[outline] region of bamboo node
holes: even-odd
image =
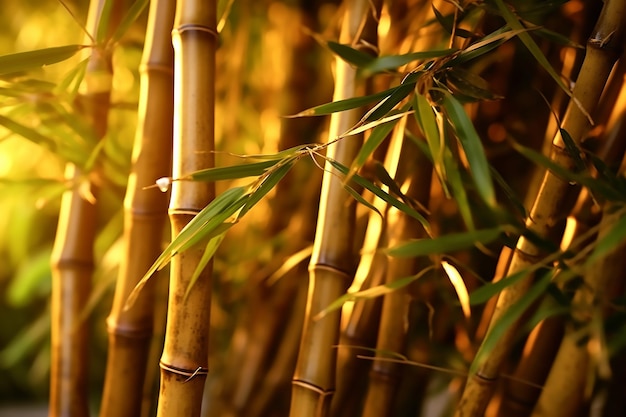
[[[187,369],[180,368],[172,366],[166,364],[162,361],[159,362],[160,368],[167,371],[180,376],[187,377],[182,383],[186,383],[198,376],[204,376],[208,375],[208,368],[198,366],[194,371]]]
[[[173,34],[181,34],[185,32],[191,31],[202,32],[210,34],[214,39],[219,40],[219,36],[217,30],[211,27],[203,25],[195,24],[182,24],[173,30]]]

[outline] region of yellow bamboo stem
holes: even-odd
[[[90,295],[92,274],[94,266],[93,253],[93,244],[96,234],[96,200],[98,193],[97,187],[88,177],[88,173],[68,162],[64,176],[73,187],[64,193],[51,260],[52,278],[52,302],[50,400],[49,417],[79,417],[88,416],[88,349],[89,339],[88,324],[84,318],[84,312]],[[88,62],[84,83],[77,98],[78,107],[88,120],[97,138],[103,138],[107,130],[108,115],[112,82],[112,51],[102,45],[94,46]],[[94,35],[97,31],[104,0],[95,0],[90,3],[87,30]],[[111,6],[108,32],[115,28],[121,15],[122,1],[115,1]]]
[[[335,383],[336,349],[339,334],[340,312],[335,312],[315,321],[314,316],[345,292],[353,278],[355,264],[352,239],[355,219],[355,201],[343,188],[341,180],[332,166],[327,162],[323,178],[315,239],[309,270],[309,287],[303,332],[293,382],[290,417],[328,416]],[[362,26],[372,14],[370,1],[355,0],[346,2],[340,42],[356,44],[362,29],[364,33],[369,34],[368,25]],[[335,69],[335,87],[334,100],[354,97],[356,89],[356,70],[341,59],[337,59]],[[345,165],[351,164],[362,143],[354,137],[329,146],[327,156]],[[329,130],[329,142],[356,124],[358,114],[355,110],[332,115]]]
[[[587,44],[587,52],[573,92],[573,97],[568,106],[562,127],[576,143],[580,143],[590,126],[589,120],[581,109],[595,109],[613,65],[619,54],[623,39],[623,2],[607,0],[597,24]],[[571,211],[578,188],[565,182],[548,170],[545,174],[526,223],[527,227],[539,236],[557,242],[562,234],[564,217]],[[470,376],[455,414],[456,417],[481,416],[485,411],[501,366],[512,347],[517,330],[517,325],[512,325],[501,337],[498,343],[480,365],[476,373]],[[497,306],[491,321],[490,328],[525,294],[532,284],[532,276],[528,276],[503,290],[498,299]],[[518,242],[508,270],[509,275],[523,270],[539,261],[543,255],[541,249],[522,236]],[[574,162],[567,151],[560,133],[556,134],[553,143],[551,159],[563,168],[571,170],[575,167]]]
[[[180,177],[193,171],[212,167],[214,144],[215,56],[217,45],[216,21],[217,1],[204,1],[182,0],[177,3],[173,34],[175,79],[174,84],[174,101],[175,105],[174,122],[173,177]],[[202,248],[193,248],[173,257],[170,267],[171,272],[168,311],[164,348],[160,363],[161,369],[161,381],[157,417],[183,416],[196,417],[200,415],[205,380],[208,372],[208,348],[211,288],[212,263],[206,266],[185,298],[191,279],[203,255]],[[173,236],[177,236],[187,223],[215,197],[214,183],[180,182],[173,183],[169,212]]]
[[[154,188],[144,189],[157,179],[170,174],[173,106],[173,53],[169,28],[173,25],[175,2],[168,0],[151,1],[145,47],[140,70],[142,75],[139,108],[139,122],[133,150],[133,165],[127,188],[125,203],[124,251],[111,312],[107,320],[109,335],[109,349],[100,416],[105,417],[134,417],[140,414],[145,373],[153,327],[154,291],[152,280],[145,286],[131,309],[123,310],[130,293],[160,253],[162,248],[163,228],[167,213],[167,195]]]

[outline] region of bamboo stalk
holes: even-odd
[[[568,106],[562,127],[578,145],[590,126],[588,118],[580,109],[594,109],[597,105],[604,86],[615,61],[619,55],[623,36],[622,26],[624,2],[607,0],[597,24],[587,44],[587,52],[573,92],[573,97]],[[559,240],[563,230],[563,214],[567,215],[571,210],[578,188],[565,182],[549,171],[544,176],[526,224],[530,230],[540,236],[555,242]],[[505,331],[498,343],[480,365],[476,373],[470,375],[455,414],[458,417],[479,416],[483,414],[490,398],[500,367],[512,347],[518,326],[515,324]],[[490,328],[525,294],[532,284],[532,275],[504,289],[499,296],[495,312],[490,324]],[[522,236],[518,242],[508,270],[508,275],[523,270],[539,261],[542,256],[542,250]],[[551,159],[561,167],[571,170],[575,167],[574,161],[566,150],[561,136],[558,132],[553,141]]]
[[[97,213],[95,200],[98,194],[98,187],[88,178],[89,174],[73,164],[67,163],[64,177],[73,187],[63,194],[56,237],[51,258],[52,279],[51,314],[52,319],[51,334],[51,360],[49,417],[80,417],[89,415],[88,402],[88,389],[89,338],[88,323],[83,317],[90,294],[94,267],[93,244],[96,234]],[[112,51],[104,46],[95,46],[90,55],[83,85],[77,99],[78,107],[87,118],[97,138],[103,138],[107,130],[108,115],[112,82]],[[94,35],[97,31],[105,1],[92,0],[89,8],[87,30]],[[121,2],[117,1],[112,4],[108,31],[115,27],[119,19]]]
[[[355,213],[355,201],[343,188],[341,180],[332,166],[326,163],[323,179],[313,251],[309,267],[309,289],[302,337],[293,382],[290,417],[325,416],[329,414],[335,383],[336,349],[339,334],[340,312],[335,312],[315,321],[314,316],[346,291],[354,275],[354,258],[352,236],[354,231]],[[354,0],[346,3],[339,42],[356,45],[362,24],[371,18],[371,1]],[[334,100],[354,97],[356,89],[356,70],[341,59],[336,59]],[[327,156],[346,165],[351,164],[362,143],[354,137],[337,143],[327,148]],[[332,115],[329,130],[329,142],[356,124],[358,114],[355,110]],[[367,30],[367,22],[363,27]],[[364,31],[366,35],[372,32]]]
[[[417,150],[414,145],[404,140],[405,118],[396,126],[386,160],[387,164],[400,161],[401,167],[396,167],[395,181],[402,186],[407,187],[405,194],[426,207],[429,199],[432,167],[425,156]],[[410,295],[406,286],[384,296],[376,346],[377,351],[404,353],[406,350]],[[371,367],[369,384],[362,416],[369,417],[383,415],[391,415],[401,377],[401,366],[397,363],[374,360]],[[426,236],[424,229],[417,221],[394,208],[388,208],[386,219],[388,224],[386,228],[388,245],[393,246],[408,240]],[[399,279],[415,274],[418,260],[411,258],[388,258],[385,283],[389,285]],[[377,353],[377,358],[382,355]]]
[[[508,381],[503,396],[503,401],[498,415],[510,417],[530,415],[542,390],[527,383],[543,386],[562,340],[564,331],[564,321],[562,317],[552,317],[541,323],[533,331],[529,337],[521,360],[518,364],[512,380]],[[597,155],[610,167],[617,167],[626,149],[626,141],[620,140],[626,127],[623,121],[625,109],[618,103],[623,103],[626,98],[626,88],[624,88],[624,79],[626,64],[620,60],[603,95],[600,108],[601,126],[605,126],[604,134],[600,139],[600,149]],[[571,216],[575,226],[572,233],[571,241],[576,242],[575,247],[569,246],[568,251],[575,253],[593,241],[595,234],[589,235],[589,231],[599,223],[601,216],[600,208],[588,190],[583,189]]]
[[[105,417],[134,417],[140,414],[145,373],[153,326],[154,298],[153,281],[145,286],[137,300],[130,309],[124,311],[124,306],[130,293],[160,253],[164,226],[167,213],[167,195],[156,189],[143,189],[159,178],[170,175],[173,102],[173,54],[170,31],[164,29],[172,27],[175,8],[174,0],[151,1],[146,39],[141,68],[141,87],[139,107],[139,122],[133,150],[133,163],[125,200],[124,253],[117,282],[112,309],[107,320],[109,335],[109,349],[100,416]]]
[[[196,170],[212,167],[214,163],[214,144],[215,56],[217,45],[216,18],[216,1],[200,1],[184,0],[177,3],[173,34],[174,56],[174,124],[173,177],[177,178]],[[203,255],[202,248],[193,248],[173,257],[170,267],[170,285],[168,311],[164,348],[160,363],[161,379],[157,417],[183,416],[196,417],[200,415],[205,381],[208,371],[208,345],[211,291],[212,262],[204,268],[186,297],[191,278]],[[169,212],[173,236],[177,236],[187,223],[215,197],[214,183],[203,183],[179,181],[173,184]]]
[[[594,366],[592,354],[602,354],[599,349],[601,345],[597,331],[604,331],[592,323],[595,317],[602,316],[602,308],[610,296],[609,291],[620,278],[626,264],[623,253],[626,248],[626,242],[622,242],[607,255],[590,266],[585,275],[585,284],[576,293],[573,300],[573,312],[574,321],[568,327],[541,395],[531,417],[549,416],[554,417],[575,416],[590,400],[590,391],[589,378],[596,375],[597,370]],[[600,226],[599,239],[611,231],[619,217],[623,215],[611,204],[606,204]],[[600,370],[600,377],[607,378],[606,371]],[[594,364],[601,369],[601,361]]]

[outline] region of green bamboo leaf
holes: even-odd
[[[511,203],[514,209],[520,214],[521,218],[527,218],[528,214],[527,210],[523,203],[518,197],[515,192],[504,178],[500,174],[495,168],[491,167],[490,166],[490,170],[492,177],[502,190],[510,203]]]
[[[502,0],[494,0],[495,3],[501,15],[513,30],[518,31],[517,36],[522,42],[533,56],[538,63],[543,67],[565,93],[572,97],[572,93],[568,87],[567,87],[558,73],[556,72],[538,46],[534,41],[527,31],[527,30],[509,8]]]
[[[443,161],[443,151],[444,141],[438,127],[435,111],[424,95],[416,94],[413,100],[413,107],[416,111],[415,116],[417,122],[424,135],[433,161],[433,166],[441,184],[445,184],[445,178],[446,178]],[[444,185],[444,191],[446,195],[450,195],[447,189]]]
[[[459,54],[447,63],[448,66],[457,67],[457,64],[464,63],[477,58],[485,54],[494,50],[504,43],[516,36],[519,31],[514,31],[508,26],[503,26],[503,27],[483,37],[478,41],[469,45],[466,49],[462,50]],[[525,32],[528,29],[524,29]]]
[[[422,277],[427,273],[431,271],[436,267],[433,266],[429,266],[418,273],[418,274],[397,279],[390,283],[385,284],[369,288],[361,291],[353,292],[348,292],[334,301],[327,307],[318,313],[313,320],[317,320],[322,318],[328,314],[339,309],[347,302],[367,299],[371,299],[391,293],[405,287],[415,281]]]
[[[378,93],[360,97],[355,97],[336,101],[324,104],[307,109],[294,115],[283,116],[287,118],[292,118],[310,116],[315,116],[328,115],[334,113],[358,108],[370,103],[389,96],[396,90],[402,86],[398,86]]]
[[[238,179],[253,176],[257,176],[261,175],[270,168],[277,164],[280,160],[271,160],[254,163],[231,166],[210,168],[194,172],[180,179],[188,179],[196,181],[218,181],[223,180]]]
[[[351,181],[368,190],[384,201],[400,210],[406,214],[412,217],[420,222],[426,231],[430,234],[430,226],[427,220],[418,212],[413,208],[405,203],[393,197],[366,179],[355,173],[351,178]],[[340,163],[329,158],[325,159],[338,171],[343,175],[347,175],[349,171],[347,167]]]
[[[485,303],[490,299],[500,293],[504,289],[515,283],[521,279],[528,276],[532,273],[533,269],[524,269],[520,271],[499,280],[495,282],[484,285],[473,291],[470,296],[470,305],[479,305]]]
[[[445,196],[449,198],[452,197],[457,204],[459,211],[468,230],[473,230],[475,229],[471,206],[469,200],[463,174],[459,168],[457,159],[454,158],[449,148],[445,147],[443,151],[443,159],[444,171],[446,175],[446,182],[444,186],[444,190],[448,190],[450,194]]]
[[[622,215],[613,225],[608,233],[598,240],[594,249],[590,257],[586,260],[586,265],[590,266],[595,262],[608,254],[617,248],[621,244],[623,243],[626,238],[626,216]]]
[[[371,129],[373,129],[381,125],[389,122],[396,121],[401,118],[409,114],[413,113],[413,110],[403,111],[410,106],[406,105],[400,110],[393,110],[389,112],[387,116],[367,123],[360,122],[346,132],[340,135],[339,138],[348,137],[346,136],[356,135]]]
[[[88,58],[84,59],[71,70],[65,76],[60,83],[56,86],[55,90],[57,94],[63,92],[67,92],[71,98],[74,98],[78,92],[79,87],[85,75],[87,66],[89,62]]]
[[[141,14],[149,3],[149,0],[136,0],[128,10],[122,19],[115,31],[111,39],[113,42],[117,42],[125,35],[128,30]]]
[[[424,51],[410,53],[399,55],[382,56],[374,59],[361,69],[361,74],[364,76],[369,76],[386,70],[395,69],[399,67],[415,61],[429,59],[445,57],[455,54],[458,50],[453,48],[451,49]]]
[[[455,67],[446,73],[445,81],[447,85],[453,93],[454,97],[464,96],[467,99],[464,101],[478,101],[502,99],[503,97],[494,93],[489,90],[489,85],[486,80],[474,73],[458,67]]]
[[[364,52],[355,49],[350,46],[331,41],[327,41],[328,48],[332,51],[342,59],[348,63],[354,65],[358,67],[362,67],[366,65],[371,62],[374,58],[370,55]]]
[[[357,125],[378,120],[386,116],[403,100],[415,90],[415,83],[413,82],[402,84],[385,99],[383,100],[365,115],[363,117]],[[404,106],[400,112],[406,111],[409,106]]]
[[[579,184],[586,187],[594,193],[600,195],[609,200],[614,201],[623,201],[624,197],[623,192],[619,189],[614,187],[610,182],[600,179],[593,178],[587,174],[583,174],[575,173],[561,166],[542,154],[531,149],[514,142],[512,142],[513,148],[528,159],[540,166],[549,170],[563,180],[573,184]]]
[[[351,166],[349,176],[357,172],[365,163],[370,156],[388,136],[393,129],[397,122],[397,119],[379,125],[375,127],[359,151]]]
[[[397,257],[413,257],[424,256],[434,254],[443,254],[471,248],[478,244],[488,244],[498,239],[501,235],[503,231],[502,227],[487,229],[475,230],[462,233],[450,234],[434,238],[417,239],[392,247],[384,249],[384,253],[390,256]]]
[[[470,367],[470,374],[475,374],[485,359],[491,352],[505,332],[509,330],[535,300],[544,294],[551,282],[552,275],[553,271],[548,271],[540,278],[520,300],[510,307],[490,329],[482,343]]]
[[[390,192],[401,198],[405,203],[409,199],[403,194],[400,188],[385,168],[383,164],[377,161],[374,161],[374,172],[375,176],[381,183],[385,185],[389,188]]]
[[[229,153],[230,155],[235,156],[239,158],[246,159],[271,160],[281,160],[290,157],[294,156],[299,153],[306,149],[317,145],[315,144],[307,144],[303,145],[298,145],[273,154],[235,154]]]
[[[37,130],[31,128],[21,124],[4,116],[0,115],[0,125],[34,143],[45,147],[54,152],[57,148],[56,142],[52,139],[42,134]]]
[[[144,287],[148,280],[157,270],[162,269],[181,248],[190,246],[190,242],[194,244],[205,237],[202,230],[211,219],[219,215],[234,205],[238,204],[245,195],[245,187],[236,187],[226,191],[217,197],[190,221],[170,243],[144,275],[135,287],[129,296],[125,305],[125,309],[130,308],[133,304],[142,288]],[[205,235],[209,233],[205,231]]]
[[[460,103],[456,99],[446,92],[443,97],[443,105],[449,122],[453,128],[464,150],[469,165],[469,169],[476,185],[478,193],[489,206],[495,206],[496,202],[495,193],[488,163],[481,141],[471,121]]]
[[[0,56],[0,76],[3,75],[36,69],[44,66],[54,64],[68,59],[87,46],[81,45],[65,45],[67,46],[54,47]]]
[[[586,169],[586,165],[582,157],[582,151],[574,141],[569,134],[565,129],[559,128],[559,130],[567,151],[574,162],[575,168],[578,171],[583,171]]]
[[[253,190],[251,191],[248,199],[237,217],[238,219],[242,217],[268,193],[272,190],[277,183],[291,170],[298,158],[292,158],[287,160],[282,161],[281,164],[277,165],[275,169],[269,171],[266,177],[262,179],[262,183],[253,185]]]
[[[372,204],[366,200],[363,196],[351,187],[347,185],[344,184],[344,189],[346,189],[357,202],[363,205],[369,209],[373,211],[381,217],[382,220],[383,216],[381,212]]]
[[[96,31],[96,41],[98,45],[103,45],[107,40],[107,33],[109,30],[109,24],[112,12],[114,0],[105,0],[100,13]]]
[[[184,296],[184,300],[186,300],[194,285],[197,281],[201,274],[215,254],[220,245],[225,237],[226,231],[225,231],[210,239],[206,246],[202,256],[192,275]]]

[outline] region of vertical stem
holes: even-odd
[[[77,417],[88,416],[88,349],[89,339],[88,324],[84,318],[83,313],[90,295],[92,274],[94,269],[93,244],[96,234],[96,199],[98,192],[88,173],[73,164],[67,163],[65,177],[73,187],[63,194],[56,237],[51,258],[52,280],[52,303],[50,399],[49,416],[54,417]],[[94,45],[90,55],[83,85],[77,100],[78,107],[88,120],[97,138],[101,139],[106,135],[112,83],[112,50],[104,45]],[[104,6],[104,0],[93,0],[90,4],[87,28],[92,34],[97,33],[101,13]],[[122,0],[112,3],[108,32],[115,26],[120,17]]]
[[[339,335],[340,313],[335,311],[318,320],[314,316],[346,291],[354,275],[354,258],[352,238],[354,234],[355,201],[343,188],[341,180],[328,162],[324,172],[314,245],[309,268],[309,288],[302,339],[293,380],[292,399],[290,413],[291,417],[322,416],[328,415],[335,384],[336,347]],[[359,34],[371,35],[371,26],[366,23],[372,15],[371,1],[355,0],[346,2],[340,42],[358,45]],[[341,59],[336,59],[336,80],[333,101],[353,97],[356,90],[356,70]],[[326,156],[350,166],[362,143],[354,137],[329,146]],[[332,114],[329,130],[329,141],[334,139],[357,122],[357,112],[353,111]]]
[[[215,56],[217,45],[216,21],[217,5],[215,1],[182,0],[177,3],[173,40],[175,61],[173,177],[177,178],[196,170],[212,167],[214,163],[214,102]],[[199,248],[193,248],[173,257],[171,264],[170,290],[164,349],[161,359],[161,383],[157,417],[181,416],[196,417],[200,415],[205,380],[208,372],[208,347],[212,267],[211,263],[202,271],[186,297],[187,289],[191,284],[190,280],[200,261],[204,251]],[[189,221],[214,198],[215,188],[213,183],[178,181],[173,184],[169,212],[173,236],[177,236]]]
[[[144,287],[137,300],[129,310],[124,310],[126,299],[143,275],[160,253],[164,226],[167,212],[167,196],[156,189],[144,189],[158,178],[170,175],[173,105],[173,54],[170,31],[173,24],[175,5],[174,0],[156,0],[151,2],[145,46],[141,68],[141,86],[139,108],[139,121],[133,151],[133,165],[127,188],[125,201],[124,254],[122,259],[111,312],[107,320],[109,335],[109,348],[101,411],[101,417],[134,417],[139,415],[142,407],[142,391],[153,327],[154,291],[152,280]]]
[[[620,54],[623,40],[624,1],[607,0],[594,30],[587,44],[586,56],[576,83],[562,126],[576,143],[580,143],[591,124],[581,108],[589,110],[595,109],[614,63]],[[563,219],[571,210],[579,188],[569,184],[548,170],[544,176],[525,225],[536,234],[555,243],[559,241],[563,230]],[[518,326],[515,324],[510,326],[501,336],[498,343],[480,365],[477,372],[469,377],[455,417],[481,416],[484,412],[489,400],[501,366],[512,347]],[[490,330],[507,311],[524,296],[533,283],[531,275],[504,289],[499,296],[497,305],[490,323]],[[518,242],[509,266],[508,275],[521,271],[539,261],[543,255],[542,250],[522,236]],[[574,161],[567,151],[559,131],[553,140],[551,160],[569,171],[575,168]]]

